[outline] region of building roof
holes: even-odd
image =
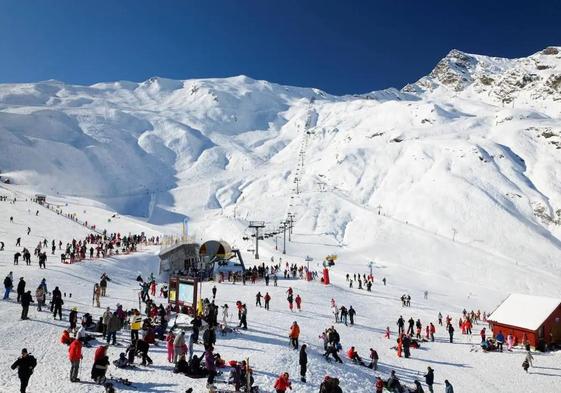
[[[517,294],[511,294],[488,318],[489,321],[534,331],[538,329],[544,322],[555,310],[561,303],[561,299],[547,297]]]

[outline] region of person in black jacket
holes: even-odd
[[[19,303],[21,300],[22,295],[26,292],[25,291],[26,282],[25,282],[23,277],[20,277],[17,288],[17,302]]]
[[[29,307],[33,300],[31,295],[31,291],[26,291],[21,297],[21,302],[22,308],[21,319],[24,320],[29,319],[28,317],[28,313]]]
[[[434,371],[430,366],[426,369],[428,370],[424,377],[425,377],[425,381],[428,387],[430,393],[433,393],[434,375]]]
[[[303,344],[300,349],[299,356],[300,373],[302,382],[306,383],[307,360],[307,355],[306,351],[307,345]]]
[[[9,295],[13,287],[13,282],[11,277],[9,276],[11,275],[7,275],[4,280],[4,283],[5,291],[3,299],[5,300],[9,299]]]
[[[18,369],[18,376],[20,380],[20,393],[25,393],[30,378],[37,364],[36,359],[32,355],[28,354],[27,349],[23,348],[20,357],[12,364],[11,369],[13,370]]]

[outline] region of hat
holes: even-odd
[[[73,311],[78,311],[78,308],[77,307],[73,307],[72,310]]]
[[[28,352],[26,348],[23,348],[21,352],[23,354],[27,354]]]

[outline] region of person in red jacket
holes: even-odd
[[[287,372],[283,372],[277,379],[274,384],[274,388],[276,391],[276,393],[285,393],[287,389],[292,389],[290,380],[289,379],[289,375]]]
[[[70,345],[73,340],[74,339],[70,337],[69,331],[65,329],[62,334],[60,341],[61,343],[66,345]]]
[[[70,382],[79,382],[78,375],[80,364],[82,357],[82,342],[79,340],[73,340],[69,347],[68,356],[71,364],[70,377]]]
[[[105,345],[100,345],[96,350],[94,356],[94,363],[100,360],[105,356],[106,356],[107,346]]]
[[[302,299],[299,294],[297,296],[296,294],[295,301],[297,308],[298,311],[301,311],[301,307]]]
[[[376,392],[377,393],[383,393],[384,387],[384,381],[378,376],[376,380],[375,386]]]
[[[351,346],[347,352],[347,354],[348,358],[352,360],[353,362],[358,363],[364,366],[366,366],[365,365],[355,348],[353,345],[352,348]]]

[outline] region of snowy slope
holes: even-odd
[[[451,51],[429,75],[399,91],[394,89],[353,96],[335,97],[316,89],[283,86],[242,76],[232,78],[176,81],[155,77],[141,83],[121,82],[76,86],[54,81],[0,86],[0,170],[22,189],[98,202],[110,210],[139,217],[163,232],[177,231],[177,224],[188,219],[190,228],[202,237],[222,237],[249,249],[251,245],[240,240],[249,219],[266,220],[272,230],[290,212],[296,214],[295,232],[322,244],[332,244],[339,254],[349,253],[357,264],[374,258],[394,267],[396,274],[429,274],[435,287],[455,279],[467,295],[474,288],[494,292],[489,300],[493,305],[511,291],[557,296],[561,242],[561,164],[560,91],[561,56],[558,48],[552,47],[523,59],[502,59]]]
[[[446,286],[430,287],[432,274],[427,272],[422,280],[406,280],[401,274],[394,274],[396,267],[379,262],[374,265],[375,282],[372,293],[356,289],[349,289],[344,276],[346,272],[368,273],[366,265],[360,261],[360,253],[350,253],[340,258],[332,272],[333,285],[325,288],[318,281],[309,283],[301,280],[280,280],[278,286],[218,284],[217,304],[227,303],[233,310],[238,299],[249,304],[249,331],[218,338],[216,349],[226,360],[249,358],[255,373],[256,382],[264,392],[273,392],[272,385],[276,376],[283,371],[288,371],[294,380],[298,374],[298,355],[288,347],[288,328],[294,319],[300,324],[302,334],[299,342],[308,344],[309,361],[308,384],[294,382],[294,392],[316,393],[324,375],[339,377],[344,392],[372,392],[376,374],[386,377],[394,369],[402,381],[410,387],[415,379],[421,379],[428,365],[436,370],[435,391],[443,391],[443,381],[448,378],[458,391],[491,391],[495,392],[530,391],[538,386],[540,392],[555,393],[561,373],[558,368],[560,357],[558,353],[534,354],[536,367],[527,375],[521,371],[520,365],[525,355],[522,350],[501,354],[476,351],[478,325],[472,339],[457,332],[455,344],[449,344],[443,329],[437,325],[436,343],[425,343],[420,350],[412,350],[412,359],[396,358],[394,349],[395,321],[399,316],[419,318],[425,323],[436,320],[438,312],[451,315],[456,322],[463,308],[486,306],[486,294],[478,293],[468,299],[461,289],[461,283],[449,282]],[[91,308],[91,288],[103,271],[111,277],[107,298],[102,298],[102,307],[114,307],[118,302],[128,308],[137,306],[135,276],[140,273],[145,276],[157,270],[156,249],[149,248],[140,253],[67,265],[58,264],[58,254],[47,261],[47,270],[39,270],[34,257],[32,266],[13,265],[11,261],[16,237],[22,236],[23,246],[32,247],[43,237],[66,240],[86,233],[81,226],[74,224],[60,216],[41,209],[38,216],[34,216],[35,204],[20,199],[14,204],[0,202],[0,238],[6,242],[6,250],[0,253],[0,273],[4,276],[12,270],[16,279],[24,276],[32,292],[45,276],[50,290],[57,286],[73,296],[65,298],[63,322],[53,321],[50,313],[30,309],[30,321],[19,321],[20,306],[13,300],[0,303],[0,345],[5,353],[0,360],[0,392],[14,392],[19,384],[16,375],[8,369],[24,345],[38,359],[39,365],[31,379],[29,392],[101,392],[101,387],[88,383],[95,347],[84,349],[81,379],[87,383],[73,384],[68,381],[67,347],[58,342],[70,307],[77,307],[80,313],[89,312],[98,317],[103,309]],[[171,373],[172,367],[166,360],[165,348],[161,345],[150,349],[154,365],[133,370],[120,370],[110,367],[108,374],[133,381],[135,389],[117,385],[118,391],[169,392],[179,393],[192,386],[197,392],[204,392],[204,380],[194,380]],[[380,355],[380,367],[378,373],[352,364],[345,358],[342,366],[321,359],[322,345],[318,337],[322,330],[334,324],[330,308],[331,297],[340,305],[353,306],[358,312],[355,326],[336,325],[345,351],[353,344],[363,357],[374,347]],[[324,254],[338,249],[336,245],[320,245],[321,239],[299,234],[291,245],[289,257],[266,248],[262,253],[264,261],[272,257],[300,263],[304,254],[312,256],[311,268],[316,270]],[[303,312],[290,312],[286,304],[286,291],[289,286],[303,298]],[[103,222],[110,212],[98,207],[89,206],[81,202],[91,222]],[[256,291],[271,293],[271,311],[255,307],[254,302]],[[143,229],[141,225],[122,216],[119,225],[132,231]],[[404,291],[412,295],[412,307],[405,309],[400,306],[399,297]],[[124,347],[109,347],[109,359],[115,359]],[[392,340],[385,339],[382,332],[388,325],[392,331]],[[118,342],[127,345],[128,331],[118,335]],[[203,294],[209,297],[212,285],[204,285]],[[24,235],[27,224],[33,228],[30,237]],[[388,286],[383,286],[380,281],[381,276],[388,277]],[[430,289],[428,301],[423,299],[422,291]],[[14,224],[6,226],[9,216],[14,216]],[[404,230],[403,239],[414,235]],[[197,345],[195,349],[199,355],[203,346]],[[231,319],[232,324],[238,323],[235,314]]]

